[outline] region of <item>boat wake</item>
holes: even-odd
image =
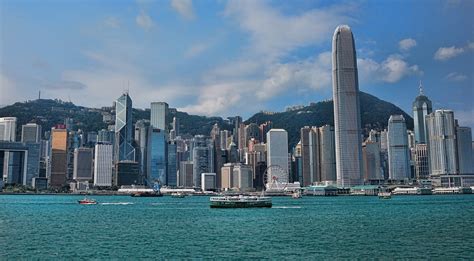
[[[274,206],[271,208],[284,209],[301,209],[301,206]]]
[[[131,202],[107,202],[103,203],[100,203],[100,205],[132,205],[135,203]]]

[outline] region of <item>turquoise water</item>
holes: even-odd
[[[121,196],[94,196],[102,204],[86,206],[77,204],[78,196],[19,196],[0,195],[0,259],[36,258],[43,259],[95,258],[108,259],[156,258],[177,259],[193,258],[230,259],[270,258],[275,259],[364,258],[431,258],[446,259],[461,258],[474,259],[474,195],[418,196],[404,196],[394,197],[390,200],[380,200],[376,197],[305,197],[301,199],[273,197],[274,207],[270,209],[209,209],[208,197],[195,196],[179,199],[169,197],[155,198],[136,198]]]

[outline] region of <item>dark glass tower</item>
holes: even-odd
[[[126,161],[135,161],[135,152],[134,148],[132,144],[133,140],[133,131],[134,129],[132,123],[132,101],[127,92],[122,95],[122,96],[117,99],[116,104],[115,140],[115,162]]]
[[[413,114],[414,122],[415,142],[419,144],[427,144],[427,134],[425,117],[432,112],[432,102],[428,98],[428,97],[423,94],[423,87],[420,81],[419,94],[413,103]]]

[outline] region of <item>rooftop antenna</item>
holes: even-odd
[[[39,90],[38,100],[42,99],[41,98],[41,90]]]
[[[425,94],[423,92],[423,87],[422,82],[420,79],[419,86],[419,92],[420,96]]]

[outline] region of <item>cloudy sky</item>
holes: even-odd
[[[435,108],[452,108],[462,124],[474,127],[474,40],[474,1],[442,1],[430,0],[408,1],[292,1],[156,0],[129,1],[53,0],[0,0],[0,105],[37,98],[40,89],[43,98],[59,98],[80,105],[97,107],[110,105],[123,91],[128,89],[135,107],[146,108],[153,101],[166,101],[173,107],[195,114],[224,116],[241,115],[245,118],[260,110],[280,111],[289,105],[297,105],[332,98],[331,73],[331,40],[335,27],[340,24],[350,24],[355,36],[359,69],[360,89],[397,105],[411,114],[411,104],[418,92],[419,80],[423,82],[425,92],[432,100]]]

